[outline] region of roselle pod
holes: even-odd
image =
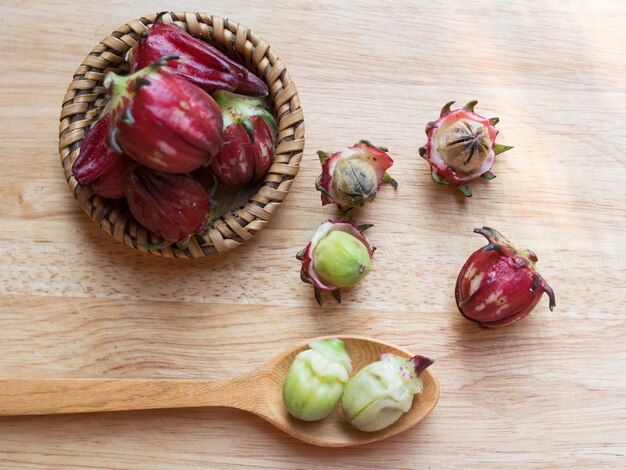
[[[399,185],[386,171],[394,164],[385,147],[376,147],[370,141],[362,140],[353,146],[330,154],[322,151],[317,151],[322,165],[322,172],[316,182],[316,187],[321,193],[322,205],[335,203],[342,212],[355,208],[360,208],[375,199],[377,192],[382,184],[389,183],[395,188]]]
[[[389,353],[381,355],[381,359],[364,367],[351,379],[345,387],[341,402],[342,409],[345,416],[352,425],[362,431],[372,432],[386,428],[395,422],[411,408],[414,395],[423,391],[420,374],[435,361],[418,355],[407,360],[401,357]]]
[[[123,198],[125,195],[124,184],[127,171],[136,164],[131,158],[124,154],[116,154],[116,158],[112,165],[101,175],[90,184],[95,193],[103,197],[114,199]]]
[[[474,112],[477,101],[471,101],[461,108],[452,111],[453,100],[442,108],[439,119],[428,123],[425,130],[428,139],[427,144],[419,149],[420,156],[428,161],[433,181],[438,184],[455,184],[466,197],[472,197],[472,192],[469,183],[479,177],[490,180],[496,177],[490,170],[496,156],[512,148],[512,147],[494,142],[499,132],[495,126],[499,122],[499,118],[488,119]]]
[[[289,413],[296,418],[306,421],[315,421],[325,418],[335,409],[341,398],[344,386],[347,382],[352,371],[352,362],[345,350],[344,343],[338,339],[311,341],[308,349],[297,354],[290,367],[284,382],[282,394],[284,403]]]
[[[190,236],[203,230],[208,222],[212,209],[211,196],[199,183],[189,176],[185,175],[175,175],[158,172],[139,166],[134,166],[128,171],[125,179],[124,190],[128,205],[132,214],[140,223],[166,241],[172,243],[176,242],[184,244]]]
[[[109,133],[110,123],[110,114],[105,114],[97,121],[86,135],[81,145],[79,155],[72,167],[72,172],[77,181],[83,185],[88,184],[100,177],[114,162],[118,157],[118,153],[107,146],[107,137]]]
[[[262,100],[247,97],[224,91],[218,91],[212,95],[223,112],[224,132],[224,142],[223,146],[211,163],[211,169],[220,182],[230,185],[239,185],[263,178],[271,166],[274,156],[274,144],[277,132],[276,121]]]
[[[357,226],[347,221],[327,221],[319,226],[306,247],[296,257],[302,262],[301,273],[301,279],[305,282],[313,285],[316,299],[321,306],[321,291],[331,292],[337,301],[341,302],[340,288],[352,287],[359,282],[369,273],[371,265],[371,258],[375,250],[370,244],[362,232],[372,225]]]
[[[538,260],[537,255],[529,250],[517,250],[507,239],[494,229],[486,227],[476,229],[473,231],[486,237],[489,243],[471,255],[461,270],[456,280],[455,296],[458,309],[465,317],[478,323],[482,326],[491,328],[505,326],[523,318],[534,309],[544,292],[548,294],[550,311],[555,307],[555,294],[547,283],[535,270],[535,265]]]
[[[141,34],[139,39],[130,51],[127,59],[130,63],[132,73],[148,66],[165,55],[176,54],[181,60],[170,60],[166,63],[174,72],[197,86],[210,93],[217,90],[226,90],[253,96],[265,96],[269,93],[265,83],[244,67],[231,59],[211,45],[192,36],[182,29],[170,24],[156,23],[148,30]]]
[[[126,77],[110,73],[106,76],[104,84],[111,97],[111,122],[108,142],[112,149],[127,154],[139,163],[155,170],[168,173],[183,173],[192,171],[203,165],[207,165],[220,149],[223,141],[223,125],[221,111],[213,99],[201,89],[174,73],[163,65],[175,57],[164,57],[153,64]]]

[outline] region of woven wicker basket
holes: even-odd
[[[285,66],[265,41],[234,21],[203,13],[171,12],[162,16],[160,21],[181,26],[194,36],[205,40],[246,66],[264,80],[268,86],[278,126],[278,136],[274,162],[263,182],[246,194],[217,198],[222,211],[221,216],[212,222],[205,233],[193,237],[185,250],[174,246],[158,249],[146,248],[159,238],[136,221],[129,212],[125,204],[103,198],[95,194],[89,185],[83,186],[76,181],[71,172],[72,166],[79,153],[84,134],[97,119],[105,105],[104,77],[108,71],[123,73],[129,71],[124,59],[126,53],[135,43],[140,33],[148,28],[156,18],[156,13],[125,24],[103,39],[84,60],[76,72],[65,96],[60,118],[59,152],[66,178],[72,192],[88,215],[105,231],[128,246],[157,255],[183,258],[202,257],[213,253],[231,250],[250,238],[265,226],[286,195],[298,171],[304,147],[304,121],[297,90]]]

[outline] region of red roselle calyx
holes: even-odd
[[[129,53],[127,59],[130,63],[132,73],[150,65],[164,55],[175,54],[181,58],[177,61],[171,60],[166,64],[177,74],[210,93],[222,89],[252,96],[265,96],[269,93],[265,83],[241,65],[237,63],[209,44],[192,36],[182,29],[174,25],[158,23],[152,26],[149,30],[144,32]]]
[[[239,95],[225,91],[217,91],[213,96],[223,112],[224,130],[224,144],[222,148],[212,161],[211,168],[219,181],[229,185],[238,185],[263,178],[268,171],[273,161],[274,155],[274,144],[277,131],[275,119],[266,107],[263,101]]]
[[[83,185],[90,183],[96,179],[106,171],[114,162],[117,158],[118,154],[107,146],[106,142],[110,124],[110,115],[107,113],[97,121],[86,135],[81,145],[79,156],[74,163],[72,167],[72,172],[77,181]]]
[[[439,120],[428,123],[425,130],[428,137],[428,143],[419,149],[420,156],[427,160],[431,169],[431,177],[436,184],[446,184],[450,183],[456,185],[466,197],[471,197],[472,193],[469,183],[480,176],[488,180],[495,178],[494,174],[490,171],[496,155],[511,149],[512,147],[494,143],[499,131],[495,127],[499,120],[498,118],[487,119],[475,113],[474,108],[478,101],[471,101],[462,108],[451,111],[453,100],[442,108]]]
[[[91,186],[95,193],[103,197],[114,199],[122,198],[125,196],[124,189],[124,182],[126,174],[130,167],[137,164],[131,158],[124,154],[116,154],[116,158],[114,162],[102,175],[92,182]]]
[[[212,209],[211,197],[197,181],[186,175],[175,175],[157,172],[138,166],[133,166],[128,172],[125,179],[125,195],[132,214],[144,226],[155,233],[168,242],[180,242],[184,244],[190,236],[203,230],[208,222]]]
[[[322,172],[316,182],[316,187],[321,193],[322,205],[335,203],[342,212],[346,212],[354,208],[361,208],[367,203],[373,201],[382,183],[389,183],[396,189],[398,184],[386,171],[393,165],[393,161],[387,153],[387,148],[374,146],[370,141],[362,140],[353,146],[331,154],[321,151],[317,151],[322,165]]]
[[[528,315],[536,306],[544,292],[548,294],[550,311],[555,307],[555,296],[553,291],[543,278],[536,272],[535,265],[538,260],[536,254],[529,250],[518,250],[512,246],[510,242],[497,231],[488,227],[473,230],[486,237],[489,244],[472,254],[463,267],[457,278],[455,293],[457,306],[464,316],[486,327],[495,327],[506,326]]]
[[[209,163],[222,146],[223,138],[223,123],[220,109],[213,99],[199,88],[162,65],[175,57],[167,56],[148,67],[124,78],[111,72],[105,79],[105,86],[111,95],[111,117],[109,137],[109,145],[116,151],[125,153],[141,164],[158,171],[169,173],[185,173]]]

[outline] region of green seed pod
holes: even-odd
[[[313,268],[322,282],[338,287],[350,287],[355,285],[369,273],[371,265],[368,248],[360,240],[348,233],[341,231],[331,231],[327,236],[321,239],[313,251]]]
[[[410,409],[415,394],[420,393],[423,389],[420,377],[421,372],[434,362],[422,356],[415,356],[408,360],[392,354],[383,354],[380,361],[372,363],[360,370],[349,382],[346,386],[342,398],[342,407],[344,414],[351,424],[360,430],[371,432],[383,429],[391,425]]]
[[[287,409],[292,416],[305,421],[316,421],[327,417],[334,409],[340,400],[346,383],[352,370],[352,364],[350,358],[346,352],[342,341],[338,339],[327,339],[329,340],[314,341],[309,344],[310,349],[300,352],[295,358],[291,365],[283,385],[283,400]]]
[[[340,220],[326,222],[320,225],[305,248],[298,253],[297,258],[302,262],[301,273],[301,279],[305,282],[313,285],[316,299],[321,306],[321,292],[331,292],[337,301],[341,303],[340,288],[351,287],[360,281],[370,272],[371,260],[375,249],[362,233],[372,225],[366,224],[358,226],[348,221]]]

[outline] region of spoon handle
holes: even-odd
[[[263,377],[251,373],[229,380],[145,379],[105,378],[0,378],[0,416],[99,412],[129,410],[221,406],[240,408],[253,412],[254,407],[259,405],[262,391],[259,381]]]

